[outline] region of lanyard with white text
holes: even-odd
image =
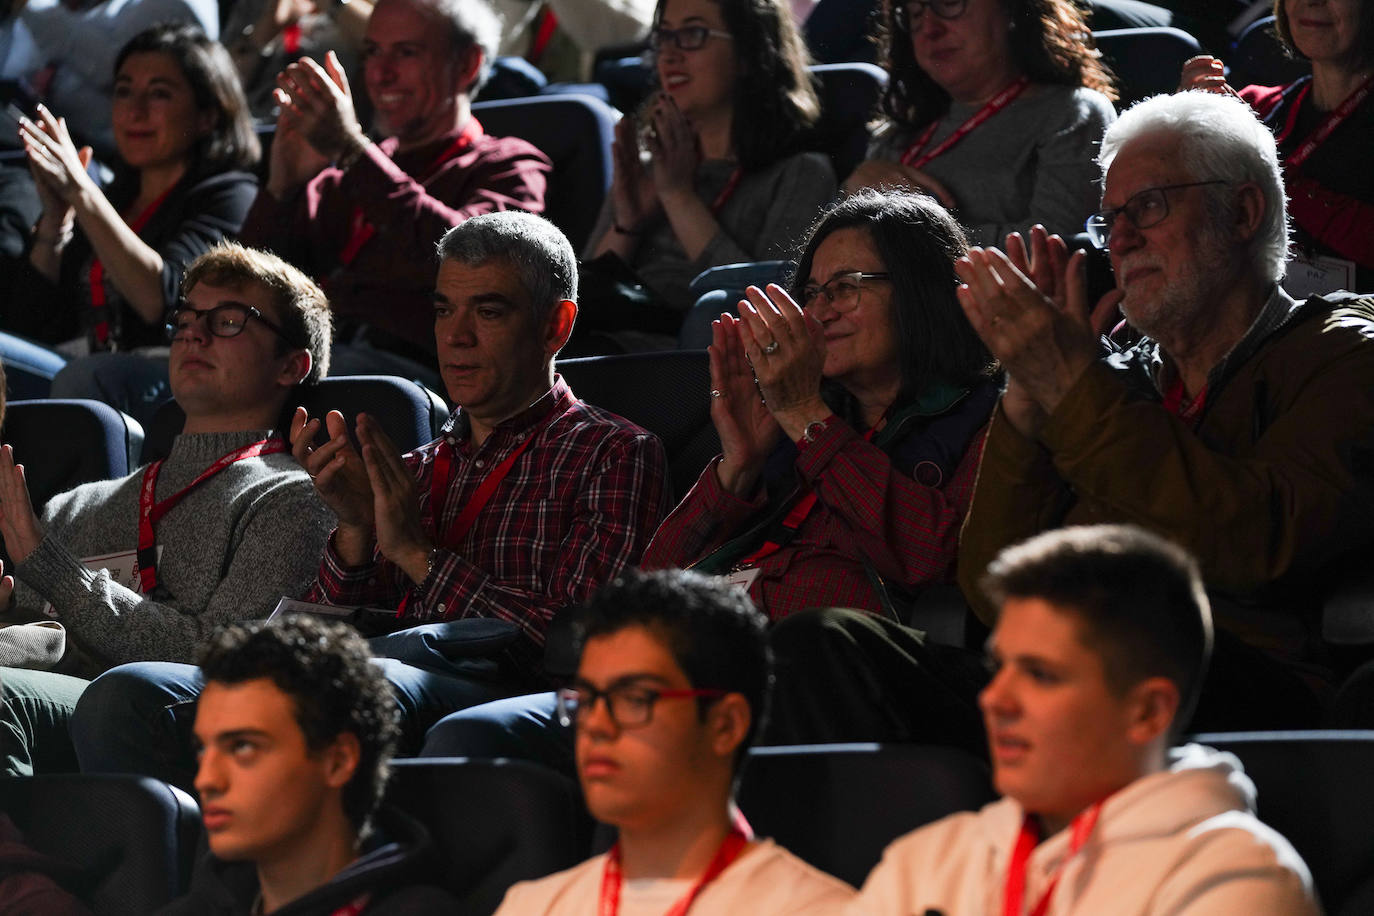
[[[456,155],[471,146],[483,135],[483,128],[475,117],[470,117],[467,124],[457,138],[438,155],[419,182],[423,186],[427,186],[440,172],[445,164]],[[350,265],[365,245],[376,234],[376,227],[367,221],[362,207],[355,207],[351,219],[351,235],[339,253],[339,262],[345,266]]]
[[[901,163],[919,170],[963,140],[966,136],[1016,99],[1030,84],[1029,77],[1021,77],[992,98],[949,137],[934,149],[926,153],[921,153],[934,134],[939,122],[932,122],[906,151],[901,158]]]
[[[156,484],[163,460],[154,461],[145,469],[140,496],[138,549],[137,554],[138,572],[143,594],[150,594],[157,586],[155,525],[191,492],[227,467],[240,460],[287,451],[287,446],[281,438],[271,437],[235,450],[221,457],[183,489],[160,502],[155,501]]]
[[[1010,862],[1005,886],[1003,916],[1022,916],[1022,902],[1024,897],[1026,872],[1029,860],[1040,839],[1039,822],[1033,815],[1027,814],[1023,820]],[[1069,847],[1062,862],[1050,880],[1037,904],[1031,910],[1028,916],[1044,916],[1048,911],[1050,902],[1064,867],[1070,859],[1080,851],[1096,824],[1105,800],[1096,803],[1075,817],[1070,826],[1070,840]]]
[[[705,887],[735,861],[745,849],[752,838],[752,831],[742,815],[737,815],[735,824],[722,842],[715,855],[700,878],[690,891],[671,908],[665,916],[684,916]],[[623,881],[620,846],[617,841],[607,856],[600,892],[600,903],[597,916],[618,916],[620,898]]]
[[[1374,76],[1370,76],[1350,93],[1335,110],[1331,111],[1327,116],[1293,153],[1286,157],[1284,164],[1285,172],[1295,172],[1365,100],[1369,95],[1374,84]],[[1298,114],[1311,89],[1310,79],[1302,87],[1290,110],[1289,116],[1282,131],[1276,137],[1276,144],[1280,145],[1288,139],[1294,129]]]

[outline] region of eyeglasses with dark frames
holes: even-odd
[[[1089,217],[1085,224],[1085,230],[1094,246],[1100,249],[1108,248],[1113,227],[1118,216],[1124,216],[1130,225],[1139,230],[1150,228],[1162,222],[1169,214],[1167,192],[1194,187],[1230,183],[1219,179],[1168,185],[1144,189],[1132,195],[1121,207],[1101,210]]]
[[[919,30],[927,7],[938,18],[946,20],[958,19],[967,10],[968,0],[908,0],[894,7],[895,20],[898,26],[912,32]]]
[[[568,728],[576,723],[580,714],[589,713],[594,707],[598,699],[605,699],[610,720],[619,728],[634,728],[646,725],[651,721],[655,705],[660,699],[718,698],[728,694],[728,690],[713,688],[659,688],[630,683],[613,685],[602,691],[585,683],[562,688],[556,692],[556,706],[558,722]]]
[[[242,304],[227,303],[205,310],[194,309],[184,302],[170,314],[166,326],[168,340],[175,340],[190,329],[197,320],[204,318],[208,332],[213,336],[223,338],[233,338],[242,333],[250,318],[259,321],[292,346],[299,347],[304,345],[293,339],[278,323],[267,318],[255,307]]]
[[[824,284],[809,283],[802,290],[802,306],[807,309],[814,307],[822,296],[830,306],[842,311],[851,311],[859,307],[864,281],[875,280],[889,280],[890,274],[886,272],[869,272],[855,271],[836,275]]]
[[[675,44],[680,51],[692,51],[702,49],[710,36],[733,41],[733,35],[726,31],[693,25],[674,29],[659,27],[652,30],[649,35],[649,45],[652,51],[659,52],[667,44]]]

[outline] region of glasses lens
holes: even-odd
[[[700,26],[688,26],[677,30],[677,42],[680,49],[687,50],[696,50],[703,47],[708,37],[708,28]]]
[[[830,285],[832,295],[836,301],[851,304],[857,301],[861,292],[861,279],[856,275],[835,278]]]
[[[237,306],[220,306],[210,310],[208,317],[211,333],[220,337],[231,337],[236,336],[243,331],[249,316],[247,310]]]
[[[813,284],[809,284],[802,290],[802,303],[804,308],[811,308],[817,304],[817,299],[827,291],[819,285]]]
[[[653,705],[657,695],[653,691],[633,686],[623,686],[610,689],[607,693],[607,700],[611,707],[611,716],[620,727],[634,727],[646,724],[651,718]]]
[[[930,4],[932,11],[941,18],[946,19],[958,18],[965,11],[967,4],[967,0],[931,0]]]
[[[659,51],[667,40],[671,40],[672,33],[667,30],[661,29],[653,29],[649,35],[649,48],[655,52]]]
[[[1139,193],[1129,200],[1123,209],[1132,225],[1138,229],[1149,228],[1159,223],[1167,216],[1168,210],[1167,199],[1163,189],[1153,188]]]

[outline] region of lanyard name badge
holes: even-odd
[[[716,878],[738,858],[747,847],[753,836],[752,830],[742,814],[736,810],[733,825],[704,872],[687,894],[669,909],[665,916],[684,916],[707,885]],[[624,880],[620,845],[618,841],[608,853],[601,883],[598,916],[618,916],[621,892]]]
[[[425,172],[425,176],[418,183],[425,188],[437,177],[447,162],[459,153],[472,146],[484,133],[481,123],[474,117],[470,117],[467,124],[457,138],[437,156]],[[350,223],[350,235],[339,254],[339,262],[346,267],[352,263],[366,244],[376,233],[376,227],[367,221],[363,209],[355,206]]]
[[[992,98],[972,116],[955,130],[953,134],[929,152],[922,152],[933,136],[939,122],[932,122],[917,138],[901,157],[902,164],[917,169],[923,168],[930,162],[958,144],[970,133],[1011,103],[1023,93],[1030,84],[1029,77],[1021,77]]]
[[[110,328],[107,310],[108,300],[104,285],[105,270],[102,262],[97,256],[90,265],[88,276],[88,283],[90,288],[91,306],[95,313],[94,333],[97,341],[102,347],[108,344],[110,336]],[[136,235],[141,232],[173,190],[169,188],[127,224]]]
[[[1021,916],[1026,874],[1029,860],[1040,840],[1039,822],[1028,813],[1023,820],[1009,865],[1005,886],[1002,916]],[[1070,838],[1069,847],[1059,867],[1049,881],[1039,900],[1029,912],[1029,916],[1045,916],[1065,865],[1080,851],[1097,823],[1105,800],[1096,803],[1075,817],[1070,826]]]
[[[151,594],[157,586],[157,553],[155,527],[160,520],[195,489],[237,461],[286,451],[286,444],[281,438],[271,437],[237,449],[221,457],[183,489],[160,502],[155,501],[156,484],[163,460],[152,462],[145,470],[141,488],[138,526],[139,532],[137,555],[138,573],[142,594]]]

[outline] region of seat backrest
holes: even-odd
[[[1153,95],[1172,93],[1177,89],[1183,63],[1189,58],[1202,53],[1201,45],[1190,33],[1172,27],[1160,27],[1094,31],[1093,36],[1099,50],[1116,75],[1121,98],[1116,103],[1120,111],[1136,101]]]
[[[872,63],[817,64],[809,69],[816,78],[821,107],[821,116],[814,133],[813,147],[830,155],[838,180],[843,181],[866,156],[869,139],[868,124],[876,113],[880,97],[887,84],[887,72]]]
[[[611,146],[616,116],[614,110],[600,100],[590,96],[572,93],[476,103],[471,108],[487,133],[496,136],[516,136],[528,141],[546,154],[554,165],[548,184],[545,215],[569,237],[575,251],[581,250],[595,223],[612,178]]]
[[[186,891],[202,829],[198,805],[187,793],[159,781],[139,776],[64,774],[0,779],[0,808],[12,818],[31,847],[98,876],[95,886],[84,898],[100,916],[145,916]]]
[[[394,761],[385,799],[425,825],[440,854],[442,884],[462,901],[458,914],[491,914],[511,884],[567,868],[590,856],[592,822],[583,805],[577,785],[564,775],[524,761],[437,758]]]
[[[2,439],[13,447],[16,461],[23,464],[32,501],[37,508],[52,496],[82,483],[124,477],[137,465],[144,439],[144,430],[136,420],[99,401],[44,399],[11,402],[7,409]]]
[[[1226,62],[1229,68],[1228,81],[1237,89],[1250,85],[1262,85],[1269,86],[1286,84],[1311,73],[1311,63],[1289,56],[1274,32],[1275,17],[1267,16],[1252,23],[1242,32]]]
[[[659,436],[666,451],[674,496],[683,496],[721,446],[709,415],[710,375],[705,351],[663,351],[659,352],[560,360],[556,367],[580,399],[621,416]]]
[[[1307,863],[1327,913],[1357,912],[1349,908],[1356,895],[1368,900],[1374,885],[1374,831],[1369,826],[1374,807],[1374,731],[1290,731],[1197,734],[1192,741],[1236,754],[1257,788],[1257,814],[1264,822],[1285,836]]]
[[[833,744],[753,748],[745,768],[738,798],[741,809],[759,836],[769,836],[809,863],[859,887],[891,840],[954,812],[977,809],[995,798],[987,765],[969,753],[955,748],[913,745]]]
[[[321,418],[330,410],[341,410],[352,429],[357,413],[366,412],[379,421],[384,430],[403,453],[434,439],[449,413],[447,406],[440,396],[414,381],[394,376],[340,376],[323,379],[317,386],[301,389],[296,403],[305,407],[312,418]],[[170,401],[160,407],[148,429],[143,451],[143,462],[167,456],[174,439],[184,425],[185,415],[175,401]]]

